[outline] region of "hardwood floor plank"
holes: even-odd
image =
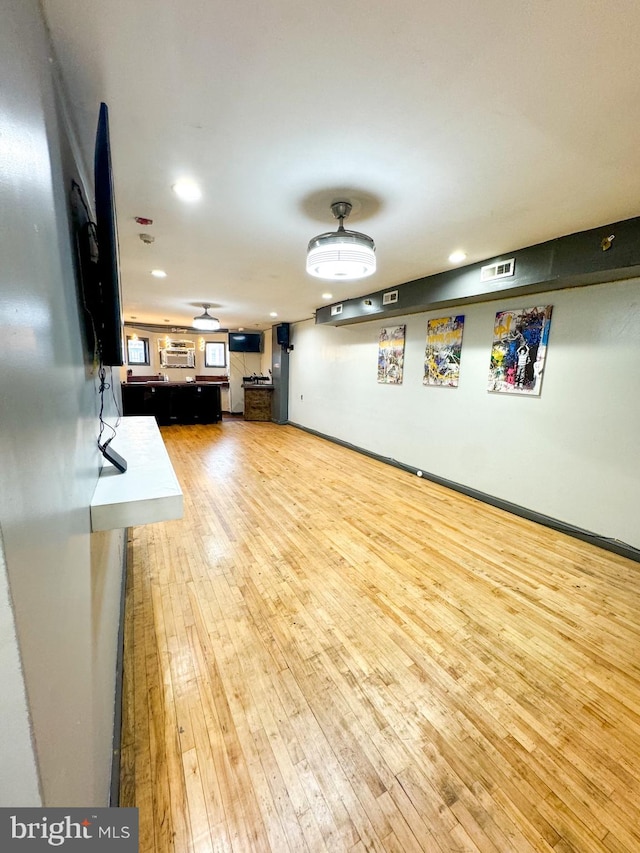
[[[221,424],[169,427],[162,432],[185,495],[185,518],[132,530],[126,594],[121,804],[140,807],[141,852],[324,853],[419,853],[635,853],[640,847],[640,567],[630,561],[287,426],[228,419]]]

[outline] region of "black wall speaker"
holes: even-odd
[[[286,348],[290,346],[290,323],[282,323],[276,326],[277,343],[281,346]]]

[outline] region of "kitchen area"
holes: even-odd
[[[222,332],[199,334],[183,329],[156,330],[125,324],[124,334],[126,363],[120,370],[124,415],[153,415],[160,426],[178,423],[218,423],[224,414],[241,416],[248,420],[271,420],[271,399],[273,388],[271,377],[271,337],[269,333],[232,333]]]

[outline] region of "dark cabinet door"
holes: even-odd
[[[149,409],[148,414],[155,416],[158,425],[168,425],[172,423],[172,401],[169,386],[165,387],[161,386],[154,386],[149,389]]]
[[[221,396],[220,387],[216,385],[201,385],[196,388],[194,411],[195,420],[200,423],[218,423],[221,419]]]
[[[133,384],[122,384],[123,415],[130,415],[154,416],[159,425],[202,423],[216,423],[222,420],[221,405],[221,394],[219,385],[197,385],[193,384],[175,385],[137,385]]]
[[[171,422],[182,424],[190,424],[195,422],[196,418],[196,392],[198,389],[192,385],[185,385],[171,387]]]
[[[127,416],[151,416],[155,417],[159,425],[167,425],[171,423],[171,411],[169,389],[161,386],[153,386],[142,384],[122,384],[122,392],[123,414]]]
[[[155,398],[153,393],[154,389],[141,384],[139,385],[132,384],[130,385],[122,384],[122,391],[123,414],[127,416],[150,416],[155,415]]]
[[[123,415],[135,416],[142,415],[144,392],[144,388],[131,385],[122,385],[122,395]]]

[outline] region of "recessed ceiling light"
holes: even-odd
[[[163,270],[159,269],[153,269],[155,270],[151,270],[151,275],[157,278],[163,278],[167,277],[167,273]]]
[[[330,293],[323,293],[322,296],[323,299],[332,299],[333,297],[334,296]]]
[[[449,257],[449,261],[454,264],[458,264],[465,260],[467,256],[465,252],[461,250],[455,250]]]
[[[276,317],[278,316],[277,312],[270,312],[270,317]]]
[[[202,196],[202,193],[200,188],[193,180],[184,178],[177,181],[172,187],[173,190],[180,199],[184,201],[191,202],[199,200]]]
[[[244,327],[238,327],[238,331],[240,332],[244,331]]]

